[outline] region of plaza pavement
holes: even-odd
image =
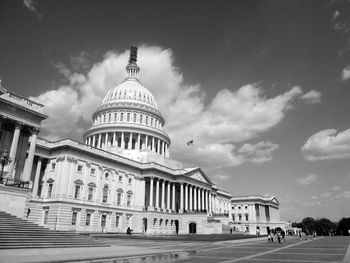
[[[240,240],[231,240],[215,242],[203,242],[140,240],[119,239],[111,238],[102,240],[112,245],[108,247],[74,248],[36,249],[16,249],[0,250],[0,262],[8,263],[29,262],[33,263],[48,262],[111,262],[115,263],[128,262],[132,263],[143,262],[154,262],[163,263],[167,262],[230,263],[236,262],[251,263],[277,262],[286,263],[313,263],[336,262],[350,262],[350,237],[320,237],[315,240],[305,240],[301,241],[296,237],[287,237],[286,244],[280,244],[276,243],[270,244],[267,243],[266,238],[256,238]]]

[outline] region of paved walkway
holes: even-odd
[[[119,239],[111,239],[105,240],[112,245],[108,247],[37,249],[16,249],[0,250],[0,262],[9,263],[28,262],[26,263],[57,262],[113,262],[117,263],[121,262],[173,262],[224,263],[241,262],[246,263],[257,262],[261,263],[266,262],[277,262],[288,263],[292,262],[307,263],[342,262],[350,262],[350,237],[335,237],[319,238],[315,240],[300,241],[297,237],[287,238],[286,244],[267,244],[266,238],[258,238],[239,240],[212,242],[192,242],[170,241],[131,240]]]

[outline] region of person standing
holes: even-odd
[[[31,212],[31,209],[29,208],[27,209],[27,213],[26,217],[28,218]]]

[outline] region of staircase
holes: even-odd
[[[22,219],[2,211],[0,211],[0,249],[37,248],[46,248],[69,247],[95,247],[110,246],[105,244],[84,236],[75,233],[69,232],[54,231]]]

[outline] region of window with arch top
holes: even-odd
[[[102,200],[103,203],[107,203],[108,199],[108,187],[106,184],[103,189],[103,193]]]

